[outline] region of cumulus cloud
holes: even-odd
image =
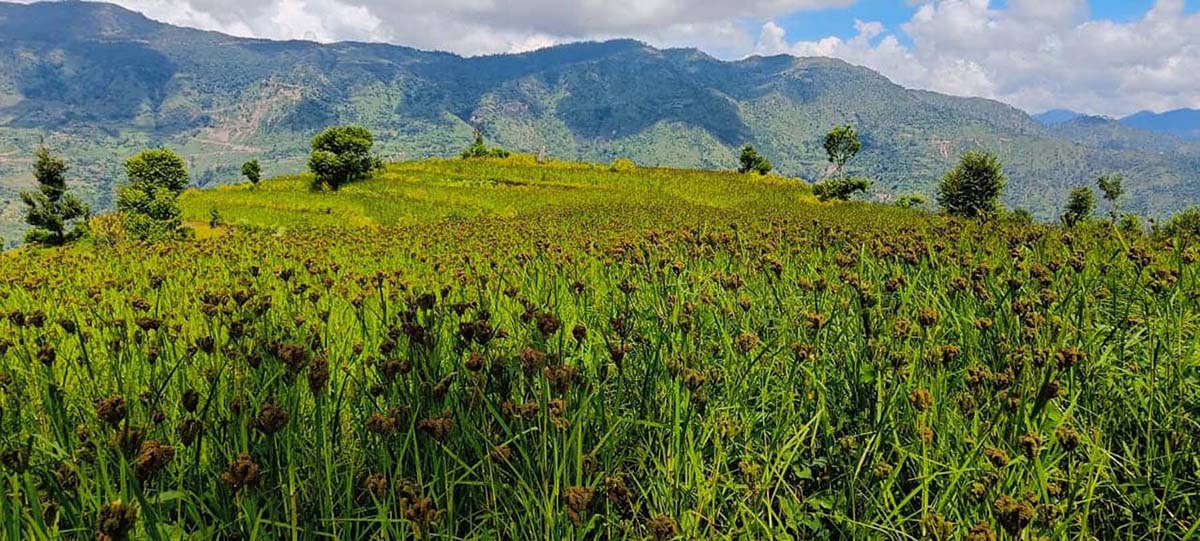
[[[762,28],[755,51],[760,54],[786,53],[801,56],[832,56],[877,69],[900,84],[960,95],[991,97],[1031,111],[1062,107],[1089,113],[1117,116],[1144,109],[1163,110],[1200,105],[1200,14],[1186,14],[1184,0],[1160,0],[1139,19],[1128,23],[1089,19],[1087,0],[1009,0],[1004,8],[993,7],[987,0],[926,0],[919,5],[911,20],[892,32],[877,23],[856,22],[857,34],[853,37],[789,42],[783,29],[769,20]]]
[[[851,6],[855,0],[609,0],[109,0],[158,20],[242,36],[282,39],[385,41],[427,49],[445,50],[469,55],[521,51],[569,41],[633,36],[664,46],[690,45],[731,54],[742,53],[754,47],[754,38],[744,30],[743,20],[759,21],[788,13]]]

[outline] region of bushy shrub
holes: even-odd
[[[908,195],[905,195],[898,198],[895,203],[898,207],[911,209],[916,208],[924,208],[928,203],[927,199],[922,195],[916,194],[912,194]]]
[[[849,200],[855,193],[866,192],[872,184],[870,180],[860,177],[839,177],[825,180],[813,186],[813,193],[822,201],[838,200],[842,201]]]
[[[257,159],[251,160],[244,163],[241,169],[242,174],[253,186],[257,187],[261,179],[261,167]]]
[[[615,160],[610,167],[610,172],[629,172],[637,170],[637,164],[628,158],[620,158]]]
[[[493,158],[508,158],[511,152],[499,147],[489,148],[485,145],[482,133],[476,129],[474,142],[466,149],[461,154],[461,158],[466,159]]]
[[[1095,196],[1090,187],[1077,187],[1070,192],[1067,203],[1062,218],[1063,223],[1068,227],[1074,227],[1091,217],[1094,212],[1096,203]]]
[[[311,144],[312,152],[308,166],[314,175],[313,188],[317,190],[329,189],[335,191],[346,184],[366,179],[375,171],[383,167],[382,160],[371,154],[373,143],[372,134],[365,128],[358,126],[331,127],[315,137]]]
[[[1168,236],[1178,238],[1187,242],[1193,242],[1200,239],[1200,206],[1192,206],[1177,214],[1170,219],[1162,228],[1162,232]]]
[[[999,197],[1007,183],[999,159],[994,155],[986,152],[970,151],[963,155],[959,164],[942,179],[938,188],[937,199],[942,208],[950,215],[968,218],[975,218],[993,215],[999,210]]]
[[[739,173],[744,174],[755,172],[761,175],[767,175],[773,169],[773,165],[766,157],[762,156],[750,145],[745,145],[741,151],[739,159],[740,164]]]
[[[122,226],[127,234],[140,240],[160,240],[179,236],[182,232],[182,212],[177,201],[178,196],[188,186],[189,178],[185,162],[179,155],[168,149],[149,149],[125,161],[125,167],[130,182],[118,191],[117,208],[122,217]]]

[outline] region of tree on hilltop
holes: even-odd
[[[975,218],[993,215],[999,208],[999,197],[1007,183],[999,160],[994,154],[978,151],[969,151],[962,156],[959,164],[944,176],[938,187],[937,198],[939,205],[950,215],[967,218]]]
[[[864,193],[870,189],[872,182],[868,179],[860,177],[848,177],[845,173],[845,165],[860,152],[862,145],[855,130],[851,125],[835,127],[827,134],[824,140],[824,147],[827,153],[828,161],[834,166],[835,176],[816,184],[813,188],[813,192],[821,201],[838,200],[847,201],[856,193]]]
[[[767,175],[773,168],[772,163],[765,157],[759,154],[751,145],[747,144],[742,148],[739,160],[740,164],[739,173],[744,174],[755,172],[761,175]]]
[[[26,242],[51,246],[60,246],[83,236],[86,230],[85,221],[90,208],[67,190],[65,177],[68,167],[64,160],[54,155],[44,146],[40,146],[36,152],[34,167],[34,173],[38,186],[38,191],[21,191],[21,199],[28,207],[25,218],[26,223],[33,227],[26,235]]]
[[[128,233],[142,240],[158,240],[178,236],[182,231],[182,213],[177,200],[190,182],[185,160],[172,150],[161,148],[146,150],[126,161],[124,166],[130,183],[118,190],[117,207],[122,219],[122,226]]]
[[[314,173],[313,190],[329,189],[336,191],[346,184],[366,179],[375,171],[383,167],[382,160],[371,154],[373,143],[373,137],[369,130],[360,126],[342,126],[328,128],[313,139],[311,144],[312,152],[309,162],[309,168]]]

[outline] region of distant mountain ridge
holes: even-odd
[[[691,49],[657,49],[632,40],[570,44],[522,54],[468,57],[383,44],[284,42],[241,38],[163,24],[114,5],[74,1],[24,5],[0,3],[0,235],[13,239],[21,209],[16,192],[29,185],[32,152],[41,138],[69,159],[75,186],[98,208],[111,207],[114,184],[122,180],[121,160],[144,147],[166,144],[187,157],[197,186],[237,181],[241,161],[257,157],[270,175],[303,170],[309,138],[322,127],[338,123],[361,123],[376,133],[379,151],[387,160],[454,155],[468,144],[476,127],[493,143],[512,150],[603,162],[626,156],[642,164],[733,169],[739,145],[752,143],[786,175],[818,180],[829,172],[820,139],[831,127],[847,123],[857,126],[866,147],[849,171],[877,179],[873,196],[884,202],[908,193],[931,194],[936,182],[967,149],[986,149],[999,153],[1011,179],[1005,203],[1030,209],[1044,219],[1056,215],[1070,187],[1093,183],[1095,175],[1112,170],[1126,174],[1130,209],[1150,215],[1174,212],[1200,199],[1200,154],[1176,138],[1157,149],[1140,144],[1105,144],[1073,125],[1070,132],[1042,125],[1023,112],[1000,102],[905,89],[871,70],[829,58],[753,57],[728,63]]]
[[[1129,127],[1150,132],[1168,134],[1185,139],[1200,140],[1200,110],[1190,109],[1185,108],[1159,113],[1144,111],[1116,120]],[[1090,116],[1085,114],[1063,109],[1055,109],[1030,116],[1044,125],[1052,127],[1056,125]]]
[[[1132,127],[1145,130],[1172,134],[1182,138],[1200,140],[1200,110],[1190,109],[1180,109],[1161,113],[1156,113],[1145,111],[1123,118],[1121,122]]]

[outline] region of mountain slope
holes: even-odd
[[[70,159],[77,188],[100,209],[110,206],[122,159],[149,145],[170,145],[188,158],[197,185],[235,182],[242,160],[262,159],[269,175],[301,171],[310,136],[329,123],[361,122],[375,132],[384,158],[401,159],[453,154],[467,145],[476,126],[494,143],[516,150],[598,162],[628,156],[641,164],[733,168],[738,146],[749,141],[761,149],[784,174],[817,180],[827,172],[820,137],[835,124],[857,125],[866,145],[851,171],[878,179],[874,196],[886,200],[908,192],[930,193],[937,180],[965,150],[984,148],[1000,153],[1012,181],[1005,200],[1047,218],[1056,213],[1067,189],[1111,169],[1127,173],[1132,209],[1149,215],[1175,211],[1200,197],[1200,189],[1187,183],[1200,169],[1195,155],[1137,149],[1115,149],[1063,136],[1016,109],[997,102],[904,89],[873,71],[833,59],[778,56],[725,63],[694,50],[659,50],[631,40],[574,44],[523,54],[469,58],[380,44],[280,42],[239,38],[161,24],[113,5],[77,2],[24,5],[0,3],[0,198],[4,203],[0,233],[12,239],[20,208],[16,192],[28,183],[31,152],[41,138]]]
[[[1074,120],[1086,115],[1065,109],[1053,109],[1042,113],[1031,115],[1033,119],[1045,125],[1054,125]]]
[[[1135,128],[1149,131],[1166,133],[1189,139],[1200,140],[1200,110],[1188,109],[1180,109],[1163,113],[1141,112],[1122,119],[1122,123]]]

